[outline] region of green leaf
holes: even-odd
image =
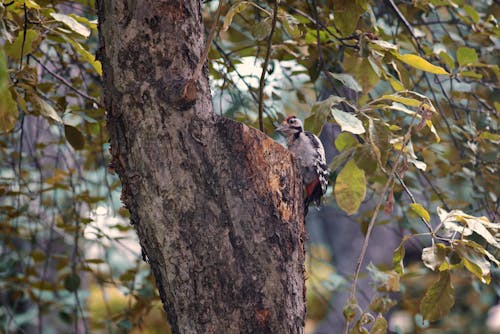
[[[444,75],[448,75],[449,73],[441,67],[432,64],[423,58],[417,55],[409,54],[402,55],[398,53],[394,53],[397,59],[417,69],[431,73]]]
[[[427,222],[430,222],[430,215],[426,209],[420,204],[418,203],[412,203],[411,202],[410,207],[416,214],[422,218]]]
[[[345,319],[350,322],[350,321],[354,320],[355,317],[359,308],[355,301],[350,301],[344,306],[343,310],[343,314]]]
[[[66,276],[64,280],[64,286],[68,291],[73,292],[78,290],[80,286],[81,281],[80,278],[77,274],[71,274],[67,276]]]
[[[320,133],[322,128],[329,117],[331,113],[331,107],[345,101],[344,98],[333,95],[324,100],[316,102],[313,106],[311,111],[311,115],[305,119],[304,124],[305,129],[313,133],[318,134]]]
[[[280,13],[279,17],[284,29],[289,34],[292,39],[298,39],[301,35],[301,31],[298,26],[299,22],[296,18],[286,13]]]
[[[72,147],[76,150],[80,150],[84,148],[85,141],[84,137],[80,131],[76,128],[70,125],[65,124],[64,126],[65,136],[68,141]]]
[[[391,76],[389,76],[388,79],[391,86],[395,91],[404,91],[405,89],[404,85],[398,80]]]
[[[224,19],[224,22],[221,31],[227,31],[233,20],[234,16],[242,11],[247,8],[250,3],[248,2],[250,1],[243,1],[233,4],[231,7],[228,11]]]
[[[365,173],[369,175],[373,174],[377,169],[378,164],[377,159],[377,153],[374,149],[372,143],[368,143],[361,145],[357,145],[353,157],[358,167],[364,170]]]
[[[343,132],[339,134],[335,140],[335,147],[340,151],[351,148],[355,146],[360,143],[351,135],[352,134],[345,132]]]
[[[467,14],[473,21],[474,23],[478,23],[480,17],[478,13],[472,6],[468,5],[464,5],[463,9]]]
[[[336,0],[333,9],[333,13],[334,17],[335,25],[344,37],[354,32],[355,30],[361,15],[367,10],[367,0]]]
[[[409,98],[397,95],[384,95],[379,98],[380,99],[386,99],[394,101],[400,103],[404,105],[415,107],[418,107],[421,103],[420,101],[412,98]],[[406,113],[414,114],[414,111],[410,111]]]
[[[362,87],[359,84],[353,77],[353,76],[349,74],[335,73],[329,73],[332,77],[339,81],[344,85],[350,89],[358,92],[362,91]]]
[[[455,67],[455,63],[452,57],[447,53],[443,51],[442,50],[439,54],[440,59],[447,65],[450,70],[453,70]]]
[[[64,14],[56,13],[50,13],[50,17],[51,15],[55,20],[64,24],[68,27],[73,31],[80,35],[85,37],[86,38],[90,36],[91,31],[85,26],[80,23],[72,17]]]
[[[9,89],[9,78],[7,66],[7,60],[3,51],[0,51],[0,133],[5,133],[11,131],[15,127],[18,117],[18,111],[16,102],[15,102]]]
[[[474,49],[467,47],[462,46],[457,49],[457,50],[456,54],[458,62],[461,67],[476,63],[478,61],[478,57],[476,52],[475,49]]]
[[[342,131],[346,131],[355,134],[359,134],[366,133],[362,123],[354,114],[348,113],[336,108],[332,108],[331,112],[335,120],[340,126]]]
[[[386,334],[387,332],[387,322],[385,318],[380,314],[379,313],[370,331],[370,334]]]
[[[371,117],[369,120],[369,141],[375,155],[378,163],[381,168],[384,168],[384,165],[390,151],[390,146],[389,139],[390,133],[386,125],[379,121],[374,121]]]
[[[272,28],[271,23],[267,20],[262,20],[262,21],[255,25],[252,30],[252,34],[255,38],[256,40],[261,41],[265,39],[269,36],[270,33]]]
[[[73,39],[69,37],[65,36],[65,40],[71,44],[75,51],[79,53],[85,61],[89,63],[95,70],[101,77],[102,75],[102,67],[101,63],[97,60],[96,59],[94,55],[93,55],[89,52],[79,43]]]
[[[422,314],[423,318],[432,322],[439,320],[448,314],[454,304],[454,290],[451,282],[450,271],[442,271],[439,275],[439,279],[430,286],[420,304],[420,313]]]
[[[5,49],[8,56],[17,61],[20,59],[23,40],[23,31],[21,30],[12,44],[7,42],[5,45]],[[23,52],[23,56],[24,56],[32,52],[34,48],[34,43],[37,39],[39,35],[38,31],[30,29],[26,30],[26,37]]]
[[[3,51],[0,51],[0,91],[4,91],[8,88],[9,84],[9,75],[8,71],[7,60],[5,55]]]
[[[337,177],[334,189],[336,200],[339,207],[349,215],[356,213],[365,197],[366,185],[365,173],[362,169],[358,168],[354,160],[350,160],[341,171]]]
[[[490,132],[486,131],[483,131],[479,136],[480,139],[486,139],[494,143],[499,144],[500,142],[500,135],[498,134],[494,134]]]
[[[345,72],[350,73],[362,87],[364,95],[365,94],[372,90],[376,85],[379,81],[379,75],[374,69],[370,61],[370,58],[358,57],[358,56],[346,54],[344,58],[344,68]]]
[[[62,119],[61,118],[53,107],[47,102],[45,100],[34,93],[30,94],[29,95],[30,99],[37,111],[43,116],[50,119],[54,120],[59,123],[63,123]]]
[[[457,74],[461,77],[466,77],[474,79],[479,80],[483,78],[483,75],[479,73],[474,71],[469,71],[470,70],[466,71],[462,71]]]
[[[15,78],[21,82],[31,86],[34,87],[38,85],[38,72],[36,68],[28,66],[24,66],[22,69],[15,74]]]
[[[24,4],[25,3],[27,8],[40,9],[40,7],[35,1],[31,0],[24,0]]]
[[[405,249],[404,245],[405,243],[409,238],[408,236],[404,236],[400,244],[397,249],[393,252],[393,256],[392,260],[394,269],[399,275],[403,275],[404,273],[404,263]]]

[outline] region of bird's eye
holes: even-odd
[[[288,123],[291,124],[295,122],[295,120],[296,119],[292,118],[288,120]]]

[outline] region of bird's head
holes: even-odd
[[[281,133],[286,136],[289,136],[303,131],[303,126],[302,121],[295,116],[288,116],[276,129],[276,131]]]

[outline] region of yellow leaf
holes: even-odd
[[[427,222],[431,221],[430,220],[430,215],[428,212],[421,204],[417,203],[414,203],[410,204],[411,209],[419,216],[425,220]]]
[[[341,209],[349,215],[351,215],[357,212],[365,196],[366,188],[366,180],[364,171],[357,166],[354,160],[350,160],[341,171],[337,177],[334,190],[337,203]]]
[[[444,75],[448,75],[449,73],[441,67],[433,65],[423,58],[419,56],[410,54],[401,55],[397,53],[395,55],[397,59],[417,69],[431,73]]]

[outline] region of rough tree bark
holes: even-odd
[[[112,165],[119,175],[123,186],[122,199],[129,210],[143,249],[154,273],[163,305],[174,333],[302,333],[305,318],[304,257],[304,231],[301,183],[289,152],[259,131],[215,115],[212,111],[211,99],[206,66],[194,86],[188,84],[200,58],[205,42],[200,0],[173,0],[123,1],[99,0],[98,5],[100,43],[99,58],[103,66],[104,91],[111,145]]]

